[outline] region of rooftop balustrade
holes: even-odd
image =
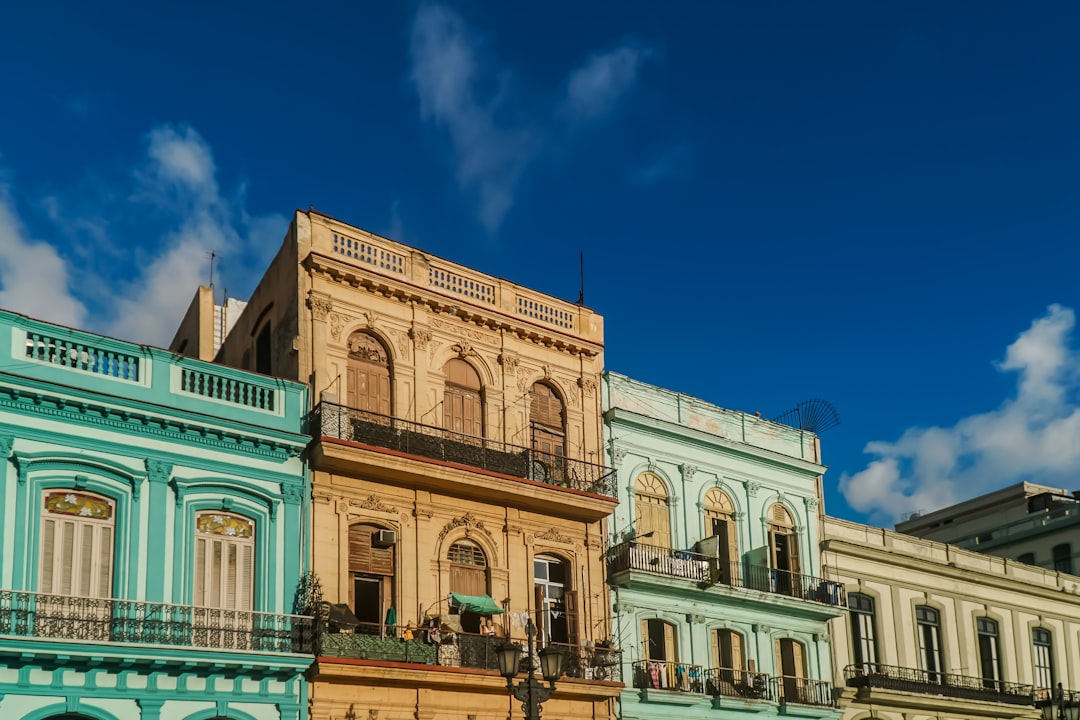
[[[934,672],[920,669],[876,664],[848,665],[844,671],[846,686],[857,688],[875,688],[906,692],[938,695],[962,699],[1022,705],[1032,705],[1036,699],[1034,686],[942,672]]]
[[[184,648],[251,651],[255,652],[311,654],[314,648],[313,617],[235,610],[228,610],[153,602],[41,594],[27,591],[0,590],[0,635],[43,640],[75,640],[118,645],[156,645]]]
[[[659,576],[689,580],[704,586],[722,585],[747,589],[846,608],[846,590],[843,584],[799,573],[736,562],[725,563],[714,557],[692,552],[642,544],[631,540],[612,547],[608,552],[608,575],[614,582],[621,573],[640,572]]]
[[[313,434],[369,445],[437,460],[609,497],[616,497],[616,472],[612,469],[584,461],[414,422],[323,401],[314,411]]]

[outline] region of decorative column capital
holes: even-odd
[[[146,459],[145,464],[150,482],[155,483],[167,483],[171,476],[174,465],[164,461],[153,459]]]
[[[308,298],[308,305],[312,312],[316,320],[324,321],[333,308],[331,297],[326,294],[314,291],[309,291]]]

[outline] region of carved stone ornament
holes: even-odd
[[[426,350],[428,344],[432,338],[432,334],[429,328],[414,325],[410,330],[409,334],[413,341],[417,350],[421,351]]]
[[[145,462],[149,480],[154,483],[168,483],[173,469],[173,464],[158,460],[148,458]]]
[[[370,329],[374,329],[378,316],[374,311],[368,310],[361,313],[366,320],[367,327]]]
[[[544,364],[542,368],[544,379],[550,381],[552,377],[551,372],[550,365]]]
[[[398,508],[387,506],[375,495],[370,495],[368,498],[359,503],[358,507],[363,510],[394,514],[398,514]]]
[[[758,493],[762,486],[760,482],[752,481],[747,484],[747,491],[750,497],[756,497]]]
[[[295,506],[299,504],[303,501],[304,489],[302,485],[291,483],[281,483],[281,490],[284,501]]]
[[[530,369],[519,366],[517,370],[517,384],[520,391],[524,392],[527,385],[528,380],[532,373]]]
[[[680,466],[683,477],[687,480],[691,480],[699,469],[696,466],[688,464],[684,464]]]
[[[613,460],[615,465],[620,465],[625,458],[628,452],[626,448],[621,447],[617,447],[613,449]]]
[[[816,509],[819,504],[819,499],[815,497],[811,497],[806,499],[806,503],[808,508],[812,510]]]
[[[327,319],[327,315],[332,311],[332,302],[330,296],[321,293],[309,292],[308,303],[315,319],[322,321]]]
[[[0,435],[0,457],[5,459],[9,457],[13,448],[14,436],[8,435]]]
[[[514,374],[518,366],[519,359],[515,354],[504,352],[498,356],[498,360],[508,374]]]
[[[467,532],[474,529],[478,530],[486,534],[491,539],[493,534],[484,526],[483,520],[478,519],[470,512],[461,516],[453,519],[446,524],[439,533],[439,541],[443,540],[447,534],[456,528],[461,527],[465,527]]]
[[[471,356],[477,356],[478,354],[470,343],[463,341],[452,346],[452,348],[457,354],[459,358],[464,359]]]
[[[577,381],[578,385],[582,388],[585,397],[590,398],[594,396],[597,388],[597,383],[595,379],[591,377],[579,377]]]
[[[553,527],[543,533],[536,535],[536,540],[542,540],[564,544],[573,544],[573,538],[560,533],[557,528]]]
[[[432,339],[428,343],[429,356],[429,360],[433,360],[435,357],[439,348],[442,346],[442,342]]]
[[[403,358],[408,358],[410,354],[410,337],[408,332],[404,331],[392,330],[391,335],[396,339],[396,344],[400,353]]]
[[[379,342],[371,335],[365,332],[353,332],[348,339],[348,346],[349,356],[354,359],[370,362],[382,365],[386,365],[388,361],[385,350]]]
[[[336,341],[340,338],[344,325],[344,319],[339,313],[330,313],[328,318],[329,320],[329,327],[331,338]]]

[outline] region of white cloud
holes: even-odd
[[[8,186],[0,184],[0,307],[72,327],[79,327],[85,322],[87,314],[86,306],[74,296],[67,264],[54,247],[46,243],[29,239],[16,213]]]
[[[411,68],[410,77],[419,97],[421,117],[446,129],[455,156],[458,186],[476,199],[478,218],[489,231],[495,232],[513,206],[518,188],[528,167],[553,146],[571,144],[566,135],[586,123],[594,123],[610,115],[636,83],[639,67],[653,52],[647,48],[624,45],[607,52],[594,54],[568,76],[565,97],[546,106],[526,108],[514,102],[508,90],[514,87],[512,72],[484,65],[479,50],[480,45],[459,14],[442,4],[426,3],[420,6],[413,22],[410,46]]]
[[[654,53],[649,49],[625,44],[612,50],[590,56],[582,66],[571,73],[568,81],[567,98],[567,107],[570,112],[583,118],[593,119],[605,116],[614,110],[619,100],[635,86],[641,66]]]
[[[1004,359],[997,366],[1000,371],[1018,373],[1016,395],[1005,400],[996,409],[962,418],[950,427],[910,428],[895,442],[878,441],[869,443],[864,450],[875,457],[864,470],[840,478],[840,488],[850,506],[880,521],[896,520],[910,511],[928,511],[1023,480],[1057,486],[1073,482],[1080,471],[1080,408],[1076,401],[1080,387],[1080,358],[1070,346],[1076,318],[1072,309],[1054,304],[1007,348]]]
[[[63,193],[44,195],[33,204],[51,224],[53,243],[28,241],[5,186],[0,186],[0,305],[17,312],[142,343],[163,346],[169,342],[198,285],[209,281],[209,255],[214,250],[220,259],[215,276],[217,288],[229,288],[228,282],[236,282],[232,295],[247,293],[278,246],[289,220],[281,215],[253,216],[247,211],[244,185],[229,197],[221,195],[212,149],[193,128],[164,125],[148,132],[145,159],[123,182],[131,191],[100,195],[100,182],[94,182],[95,194],[89,199],[106,202],[108,208],[94,207],[106,216],[124,218],[124,223],[107,224],[100,217],[80,218],[79,209],[89,204],[83,187],[71,192],[70,203]],[[126,252],[101,258],[103,248],[123,248]],[[77,287],[70,286],[72,277],[80,279]],[[89,246],[97,252],[82,252]]]

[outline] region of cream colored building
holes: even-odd
[[[836,680],[846,685],[839,700],[846,720],[874,717],[884,720],[955,720],[982,718],[1041,717],[1035,704],[1060,682],[1066,690],[1080,687],[1080,583],[1077,578],[1006,559],[979,554],[953,546],[833,518],[826,518],[822,557],[847,587],[849,616],[831,621]]]
[[[354,718],[501,720],[520,712],[494,667],[494,639],[479,632],[489,616],[497,636],[524,638],[523,621],[534,618],[544,643],[556,643],[568,651],[568,671],[543,709],[549,718],[610,718],[620,689],[617,660],[593,644],[610,638],[609,605],[603,570],[604,519],[616,507],[614,472],[602,466],[599,384],[603,361],[603,319],[593,311],[443,260],[311,211],[296,213],[282,247],[222,346],[218,361],[309,382],[317,403],[312,418],[313,562],[326,602],[335,605],[311,678],[311,714],[315,720]],[[435,621],[440,637],[416,628]]]

